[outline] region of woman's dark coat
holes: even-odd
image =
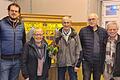
[[[22,73],[25,79],[28,78],[31,80],[37,80],[37,73],[38,59],[38,51],[35,45],[35,42],[33,38],[30,40],[30,41],[25,44],[24,50],[24,54],[22,56],[22,61],[21,59],[22,63]],[[48,77],[48,71],[50,67],[51,61],[51,60],[48,54],[47,48],[47,44],[44,40],[44,46],[45,44],[44,48],[45,52],[44,50],[45,53],[44,58],[45,56],[45,61],[43,65],[43,70],[42,77],[46,77],[44,78]]]

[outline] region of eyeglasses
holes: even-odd
[[[89,18],[88,21],[97,20],[94,18]]]
[[[69,24],[71,22],[62,22],[65,24]]]
[[[108,29],[108,31],[117,31],[119,29]]]

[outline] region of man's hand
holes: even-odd
[[[76,72],[80,69],[78,67],[74,67],[74,71]]]
[[[27,80],[29,80],[29,78],[24,79]]]

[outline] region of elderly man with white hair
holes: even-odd
[[[57,32],[55,36],[55,40],[57,45],[58,45],[59,48],[57,56],[58,72],[58,80],[66,80],[65,77],[65,72],[67,72],[68,71],[70,79],[71,80],[77,80],[77,72],[75,72],[79,69],[76,67],[78,67],[77,63],[79,58],[79,55],[81,50],[81,46],[78,34],[76,32],[71,26],[73,25],[71,25],[72,23],[71,18],[67,16],[63,17],[62,21],[63,27],[58,31]]]
[[[108,22],[106,28],[109,36],[107,41],[106,52],[105,66],[104,75],[105,80],[120,80],[120,35],[118,33],[118,28],[119,30],[117,23],[115,22]]]

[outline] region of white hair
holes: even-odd
[[[40,29],[35,29],[33,26],[30,31],[26,34],[26,40],[29,41],[30,41],[30,40],[36,32],[40,32],[43,33],[43,31],[40,27]]]
[[[117,29],[119,29],[117,22],[113,21],[111,21],[106,24],[106,29],[108,29],[110,25],[116,25]]]

